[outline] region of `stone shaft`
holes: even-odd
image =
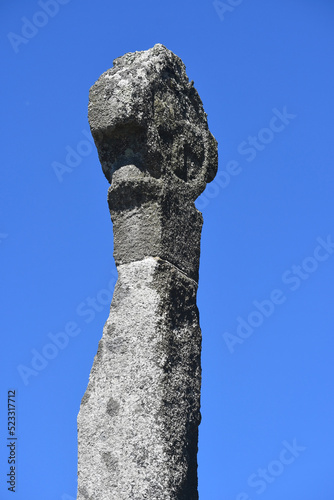
[[[118,275],[108,319],[105,325],[78,417],[78,500],[198,500],[197,470],[198,426],[200,422],[201,350],[201,334],[196,303],[202,217],[193,202],[217,173],[217,143],[208,128],[206,115],[197,92],[189,81],[182,61],[160,43],[148,51],[129,53],[115,60],[113,68],[104,73],[90,90],[89,121],[104,173],[110,183],[108,200],[114,233],[114,254]]]

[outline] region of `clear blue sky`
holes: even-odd
[[[278,2],[231,0],[224,2],[171,0],[163,3],[149,0],[120,2],[76,0],[30,1],[2,1],[0,39],[3,73],[1,81],[2,143],[0,242],[1,270],[1,336],[0,500],[73,500],[76,495],[77,442],[76,418],[108,311],[115,274],[112,228],[106,200],[108,184],[104,177],[94,147],[90,145],[87,117],[88,89],[112,64],[113,59],[127,52],[148,49],[159,41],[182,58],[204,104],[211,130],[219,142],[219,175],[197,202],[204,216],[198,301],[203,338],[203,382],[199,453],[199,487],[201,500],[334,500],[334,415],[333,392],[334,312],[333,303],[334,237],[333,104],[334,3],[329,0],[282,0]],[[16,389],[17,432],[16,495],[7,490],[7,389]]]

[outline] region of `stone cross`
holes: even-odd
[[[198,500],[197,476],[198,426],[200,422],[201,348],[201,334],[196,303],[202,218],[194,203],[208,182],[212,181],[217,171],[217,142],[208,129],[207,118],[199,95],[187,76],[183,62],[160,43],[146,51],[129,53],[115,60],[113,67],[102,75],[89,91],[89,122],[104,174],[109,182],[108,200],[114,233],[114,254],[118,275],[108,319],[105,325],[78,417],[78,500]]]

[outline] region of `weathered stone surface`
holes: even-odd
[[[108,202],[114,230],[114,256],[119,274],[110,310],[78,417],[78,500],[197,500],[197,447],[200,416],[201,354],[201,334],[196,303],[202,217],[193,202],[217,173],[217,144],[208,129],[206,115],[197,92],[188,80],[182,61],[159,43],[148,51],[127,54],[115,60],[113,68],[104,73],[90,90],[89,121],[104,173],[109,181]]]

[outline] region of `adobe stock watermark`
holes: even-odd
[[[243,0],[228,0],[224,1],[214,0],[213,5],[221,21],[224,21],[226,13],[230,13],[234,11],[236,7],[240,6],[243,2]]]
[[[309,279],[312,274],[316,271],[321,263],[327,261],[330,256],[334,253],[334,241],[332,241],[331,235],[328,235],[326,240],[320,237],[316,238],[317,244],[311,256],[305,257],[300,265],[294,265],[289,269],[283,272],[281,278],[282,283],[288,287],[286,292],[280,288],[276,288],[271,291],[268,298],[260,301],[255,299],[253,302],[254,309],[245,318],[238,316],[236,320],[237,322],[235,333],[223,332],[223,338],[228,349],[232,355],[235,351],[236,345],[241,345],[264,323],[265,319],[271,317],[278,307],[286,301],[288,296],[287,292],[294,292],[299,289],[303,282]]]
[[[288,113],[287,106],[283,106],[282,112],[277,108],[272,108],[272,116],[269,121],[268,126],[260,129],[256,135],[251,135],[240,143],[237,148],[238,154],[245,157],[245,160],[250,163],[254,161],[258,154],[265,150],[268,145],[273,142],[276,135],[282,133],[286,128],[297,116],[296,114]],[[207,185],[206,190],[196,202],[196,207],[201,210],[207,206],[210,200],[217,197],[221,191],[227,187],[230,183],[232,178],[238,176],[243,170],[238,160],[229,160],[224,169],[219,170],[213,182]]]
[[[8,234],[6,233],[0,233],[0,243],[1,245],[2,241],[8,238]]]
[[[291,444],[287,441],[282,442],[283,447],[279,454],[278,458],[269,463],[266,468],[260,468],[254,473],[249,476],[247,480],[247,485],[258,495],[264,493],[269,485],[275,482],[277,478],[283,474],[287,467],[294,463],[297,458],[306,450],[306,447],[298,444],[296,438],[294,438]],[[251,496],[245,491],[238,493],[235,500],[251,500]]]
[[[68,4],[71,0],[39,0],[38,5],[41,10],[37,10],[33,15],[31,19],[24,17],[21,18],[22,23],[20,35],[14,32],[8,32],[7,37],[15,53],[17,54],[21,45],[25,45],[38,34],[40,29],[45,27],[48,23],[50,19],[55,17],[60,12],[60,6]]]
[[[69,344],[72,338],[77,337],[82,331],[84,325],[80,326],[77,321],[72,320],[67,322],[62,329],[62,330],[56,333],[49,332],[47,342],[39,349],[34,348],[30,350],[32,356],[28,365],[20,364],[17,366],[17,370],[25,386],[28,386],[31,377],[37,377],[49,364],[53,360],[58,357],[59,353],[65,349]],[[77,317],[82,318],[85,324],[89,324],[95,319],[96,315],[104,310],[107,306],[110,307],[114,288],[117,278],[117,272],[113,270],[112,276],[106,288],[102,288],[94,297],[89,296],[78,304],[75,310]]]
[[[65,148],[66,153],[64,163],[54,161],[50,164],[59,182],[62,183],[64,175],[67,175],[73,172],[81,163],[84,158],[90,155],[93,149],[94,141],[90,133],[86,130],[82,130],[81,133],[87,139],[81,139],[74,148],[68,145]]]

